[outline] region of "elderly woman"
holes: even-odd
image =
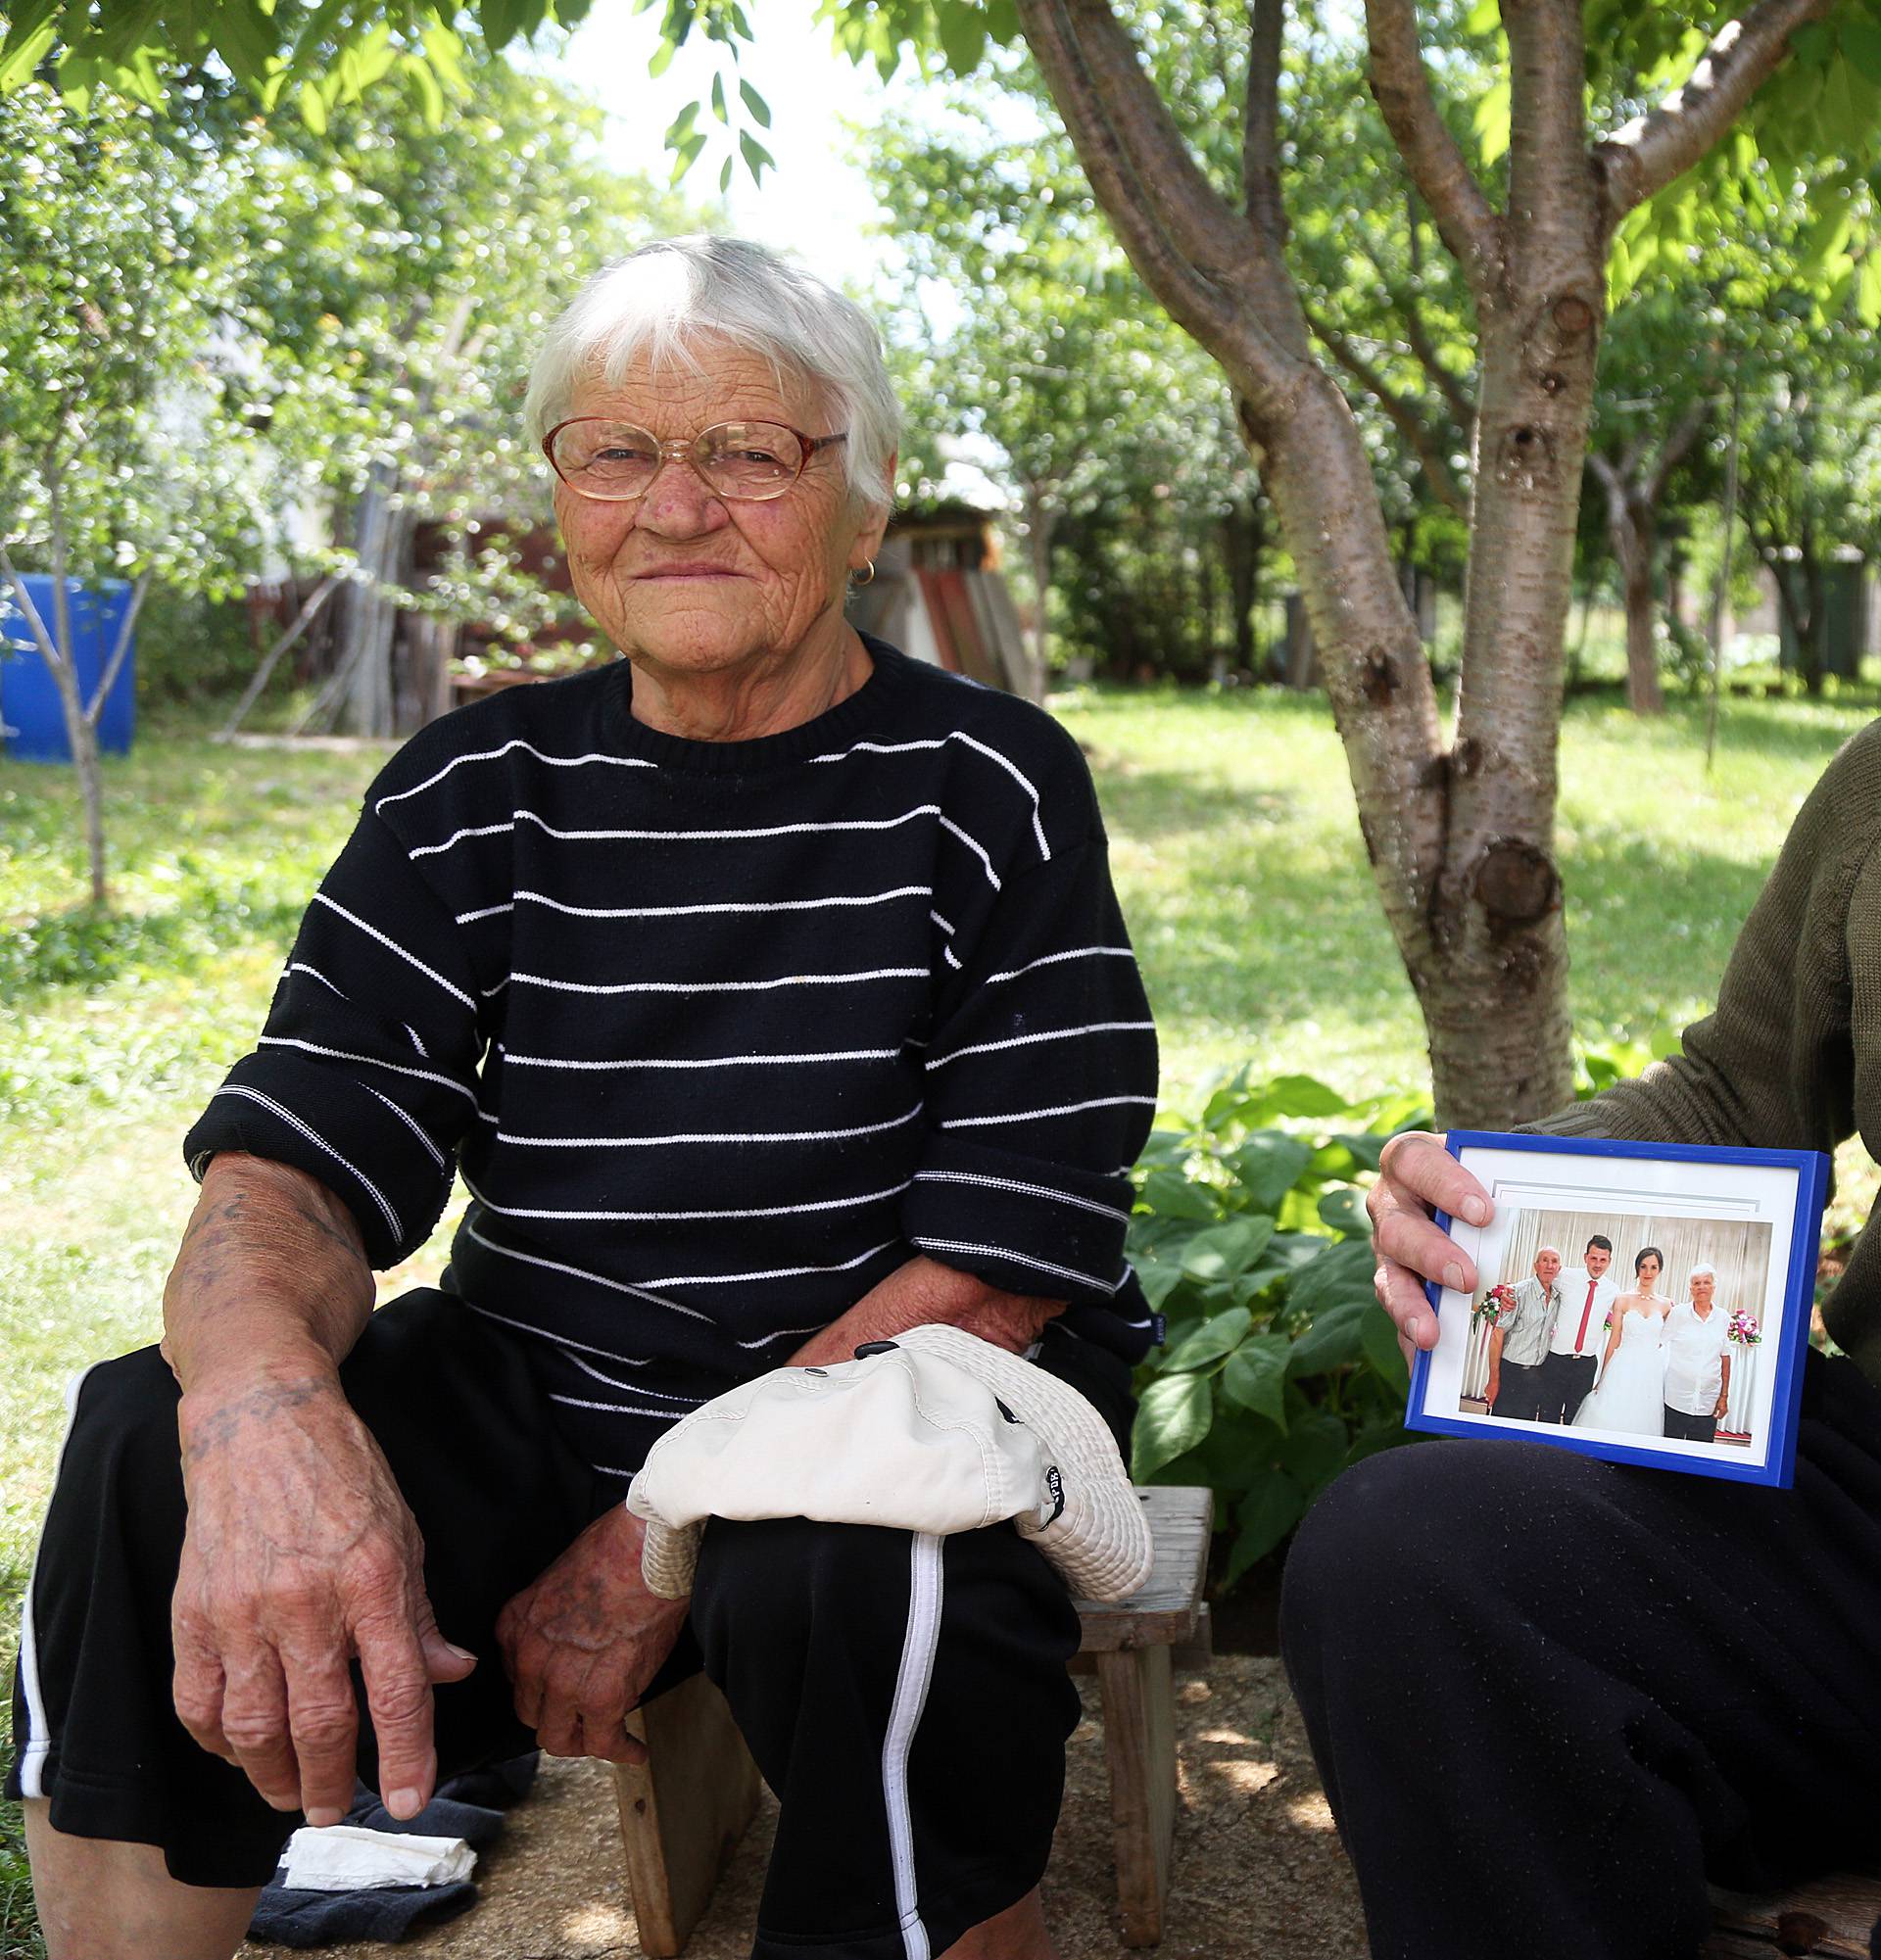
[[[777,1364],[829,1362],[925,1321],[955,1322],[1074,1383],[1127,1435],[1130,1370],[1151,1322],[1122,1256],[1133,1165],[1154,1106],[1154,1033],[1108,877],[1099,812],[1078,747],[1040,711],[913,662],[844,623],[844,585],[868,574],[892,499],[897,415],[873,330],[857,308],[749,244],[692,238],[649,248],[597,278],[550,332],[529,390],[577,595],[626,658],[569,681],[508,692],[430,726],[390,762],[307,915],[259,1044],[220,1086],[184,1146],[203,1190],[167,1291],[165,1344],[97,1367],[81,1385],[28,1601],[16,1727],[36,1886],[54,1960],[228,1955],[294,1822],[338,1820],[361,1770],[410,1819],[446,1772],[527,1748],[634,1761],[626,1712],[701,1667],[722,1686],[783,1810],[754,1951],[876,1960],[1051,1953],[1037,1905],[1078,1704],[1063,1670],[1078,1629],[1062,1581],[1009,1526],[948,1537],[939,1592],[911,1594],[908,1533],[865,1526],[714,1522],[690,1603],[654,1599],[638,1571],[642,1525],[619,1502],[651,1443],[686,1410]],[[375,1314],[372,1274],[419,1249],[458,1171],[470,1194],[442,1289],[408,1292]]]

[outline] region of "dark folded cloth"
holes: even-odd
[[[347,1892],[287,1888],[278,1870],[262,1892],[247,1936],[254,1941],[308,1949],[356,1941],[399,1942],[420,1928],[457,1917],[476,1903],[477,1886],[469,1881],[435,1887],[375,1888]],[[481,1851],[504,1830],[504,1810],[526,1794],[535,1780],[540,1757],[532,1752],[448,1780],[415,1819],[392,1819],[375,1793],[359,1784],[345,1823],[387,1833],[462,1839]]]

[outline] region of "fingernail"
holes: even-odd
[[[339,1824],[343,1819],[345,1813],[336,1806],[319,1806],[308,1810],[306,1814],[308,1824],[314,1828],[328,1828]]]
[[[407,1788],[392,1792],[386,1798],[386,1808],[395,1817],[404,1822],[416,1815],[423,1806],[418,1792],[412,1789]]]
[[[1419,1341],[1422,1330],[1423,1323],[1421,1319],[1414,1317],[1404,1322],[1404,1334],[1415,1344]]]
[[[450,1652],[458,1658],[464,1660],[473,1660],[477,1657],[473,1652],[446,1640],[445,1644]]]
[[[1483,1199],[1472,1196],[1465,1199],[1462,1208],[1462,1215],[1469,1222],[1479,1225],[1485,1222],[1489,1216],[1489,1207]]]
[[[1460,1291],[1465,1289],[1466,1282],[1463,1268],[1459,1263],[1452,1261],[1444,1267],[1442,1277],[1445,1286],[1453,1290]]]

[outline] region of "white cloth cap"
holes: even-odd
[[[1148,1578],[1153,1553],[1149,1528],[1110,1431],[1084,1396],[1044,1370],[955,1326],[921,1326],[828,1368],[783,1367],[739,1386],[683,1418],[655,1442],[625,1502],[646,1523],[642,1573],[653,1593],[677,1600],[691,1591],[699,1538],[709,1516],[746,1520],[786,1517],[879,1525],[943,1535],[1010,1520],[1047,1555],[1078,1596],[1107,1602],[1128,1597]]]

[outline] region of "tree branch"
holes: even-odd
[[[1486,289],[1502,252],[1502,225],[1440,115],[1423,60],[1414,0],[1365,0],[1371,53],[1369,83],[1390,133],[1417,187],[1431,210],[1440,236],[1479,295]]]
[[[1250,393],[1282,395],[1295,385],[1306,349],[1303,324],[1295,354],[1249,303],[1260,242],[1205,181],[1104,0],[1018,0],[1022,27],[1100,204],[1137,272],[1175,318],[1220,359]]]
[[[15,600],[27,624],[39,652],[51,670],[57,672],[64,664],[62,656],[38,610],[6,550],[0,547],[0,573],[4,574],[13,593]]]
[[[1468,502],[1425,424],[1413,406],[1386,383],[1379,371],[1339,329],[1309,311],[1309,323],[1337,362],[1374,396],[1418,457],[1434,493],[1443,503],[1463,516],[1468,514]]]
[[[1747,15],[1722,26],[1698,61],[1689,79],[1653,110],[1594,146],[1592,163],[1609,225],[1690,169],[1720,139],[1756,91],[1787,54],[1791,35],[1799,27],[1829,13],[1834,0],[1760,0]]]
[[[1691,450],[1709,419],[1712,406],[1709,399],[1701,398],[1688,406],[1666,440],[1656,461],[1644,480],[1641,493],[1649,505],[1657,503],[1672,471]]]
[[[1288,233],[1278,172],[1278,80],[1282,57],[1285,0],[1251,0],[1243,140],[1243,191],[1248,220],[1270,241],[1276,254],[1284,246]]]
[[[90,702],[84,708],[85,717],[95,730],[99,725],[111,692],[129,654],[136,621],[153,576],[149,569],[144,569],[135,581],[114,646]]]

